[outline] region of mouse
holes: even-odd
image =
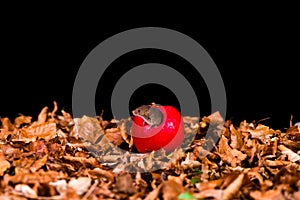
[[[132,111],[133,115],[141,117],[144,121],[144,123],[148,124],[150,126],[149,128],[155,127],[160,125],[163,121],[164,116],[163,115],[162,111],[154,106],[148,105],[143,105],[139,107]]]

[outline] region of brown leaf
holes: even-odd
[[[1,119],[2,127],[4,130],[8,131],[12,131],[14,129],[14,125],[13,125],[8,117],[4,117],[6,118],[0,118]]]
[[[104,129],[106,129],[107,126],[110,125],[111,122],[106,120],[101,120],[101,127]]]
[[[84,116],[81,118],[75,118],[74,121],[75,125],[74,129],[74,133],[72,136],[76,138],[81,138],[83,139],[91,142],[94,143],[98,140],[99,137],[103,137],[104,133],[104,131],[101,127],[97,118],[93,117]]]
[[[193,138],[197,132],[197,131],[199,128],[199,119],[201,118],[197,117],[183,116],[183,117],[184,126],[185,138],[189,138],[191,136]],[[205,128],[204,126],[203,128]]]
[[[46,140],[47,141],[56,137],[57,130],[56,129],[56,124],[54,123],[44,123],[42,124],[38,124],[32,125],[28,127],[24,127],[19,130],[19,137],[12,140],[15,141],[22,141],[26,143],[32,142],[36,141],[37,138],[41,138]]]
[[[296,141],[297,140],[290,140],[294,138],[292,137],[283,137],[282,139],[282,143],[287,146],[291,148],[300,149],[300,140]]]
[[[129,148],[131,148],[133,145],[133,141],[132,137],[129,136],[129,134],[127,134],[128,130],[130,130],[130,126],[129,129],[127,124],[129,123],[128,120],[123,120],[120,126],[121,135],[124,141],[128,144],[129,144]]]
[[[13,157],[17,157],[15,158],[19,157],[19,155],[23,153],[19,148],[12,147],[11,145],[7,144],[1,144],[0,147],[0,149],[7,158]]]
[[[143,179],[141,173],[139,172],[137,172],[135,177],[135,181],[136,185],[141,189],[139,190],[143,190],[142,191],[146,190],[147,186],[148,186],[147,182]]]
[[[194,194],[192,195],[198,199],[214,198],[216,200],[223,200],[222,197],[222,190],[216,189],[210,189],[202,191],[199,193]]]
[[[20,167],[16,167],[15,170],[15,175],[12,176],[7,174],[4,175],[4,181],[7,185],[10,182],[14,184],[21,183],[30,184],[34,184],[37,182],[41,184],[55,181],[59,179],[64,179],[68,177],[69,176],[63,173],[64,172],[50,171],[46,171],[40,170],[33,173],[30,172],[29,169],[25,169]]]
[[[279,145],[278,148],[280,151],[281,149],[281,153],[288,156],[288,158],[291,162],[295,162],[300,160],[300,156],[296,153],[292,151],[292,150],[288,148],[283,145]]]
[[[280,167],[288,165],[292,162],[289,161],[277,160],[265,160],[265,164],[268,166],[273,167]]]
[[[34,159],[29,158],[25,157],[23,157],[18,160],[13,161],[13,165],[16,167],[22,168],[25,169],[29,169],[33,164],[35,162]]]
[[[67,112],[63,110],[61,110],[62,115],[61,117],[60,115],[56,117],[59,119],[59,125],[64,128],[68,130],[66,131],[70,131],[70,128],[74,125],[74,121],[71,115],[72,114],[70,114]]]
[[[231,134],[230,137],[231,141],[230,146],[234,149],[240,150],[240,149],[243,145],[243,138],[242,133],[234,128],[233,124],[230,125],[230,130]]]
[[[200,191],[211,190],[217,188],[215,187],[220,187],[223,181],[222,179],[216,179],[218,180],[214,180],[207,182],[205,182],[197,183],[196,186]]]
[[[195,155],[197,157],[201,160],[202,159],[206,157],[207,157],[207,156],[212,154],[211,152],[206,150],[201,146],[195,146],[193,152]]]
[[[212,179],[214,179],[214,177],[212,173],[212,170],[217,170],[218,168],[216,163],[211,161],[206,157],[204,159],[203,157],[201,164],[202,164],[201,169],[202,172],[200,177],[201,179],[201,181],[206,181]]]
[[[266,143],[268,139],[269,141],[271,137],[273,137],[277,136],[281,133],[278,131],[274,131],[276,130],[271,129],[267,126],[261,124],[257,124],[259,125],[254,129],[255,130],[249,129],[248,130],[250,133],[252,137],[252,138],[256,138],[260,140],[264,143]]]
[[[163,199],[170,200],[177,199],[177,198],[181,193],[185,192],[185,190],[181,182],[181,184],[177,182],[174,180],[170,180],[163,182],[162,193]]]
[[[248,178],[252,180],[254,179],[258,180],[261,185],[264,184],[263,176],[259,173],[259,169],[258,167],[256,168],[252,168],[247,174]]]
[[[48,157],[48,155],[46,155],[41,158],[37,160],[31,165],[29,169],[30,169],[31,172],[35,172],[41,168],[42,166],[46,164]]]
[[[47,116],[48,112],[47,114],[48,108],[46,105],[40,112],[38,116],[37,122],[35,123],[40,124],[45,123],[47,120]]]
[[[66,191],[62,196],[61,198],[64,199],[80,200],[80,196],[77,194],[76,189],[73,188],[68,186],[66,189]]]
[[[209,120],[210,125],[217,125],[219,126],[220,124],[221,128],[222,129],[225,122],[224,121],[224,120],[219,111],[213,113],[207,117]]]
[[[31,142],[30,142],[28,146],[28,150],[31,152],[34,152],[40,154],[44,153],[47,154],[48,152],[47,146],[45,144],[43,140],[37,140],[39,141]]]
[[[50,115],[52,119],[53,118],[54,118],[56,111],[57,113],[58,107],[57,102],[55,101],[53,101],[54,106],[52,111]]]
[[[105,135],[109,141],[118,146],[122,143],[124,142],[120,128],[109,128],[111,129],[106,129],[105,131]]]
[[[185,177],[186,176],[175,177],[169,176],[168,178],[169,180],[163,182],[151,192],[146,196],[145,200],[156,200],[161,192],[162,194],[163,199],[171,199],[169,200],[175,199],[173,200],[177,199],[178,195],[184,192],[185,192],[185,188],[182,185],[183,180]]]
[[[10,163],[8,161],[4,160],[5,161],[1,161],[0,166],[0,176],[3,176],[4,172],[9,168],[10,168]]]
[[[292,126],[287,129],[286,134],[289,139],[296,141],[300,141],[300,127],[299,125],[297,126]]]
[[[29,116],[20,115],[20,116],[15,118],[14,123],[14,124],[16,127],[20,127],[20,125],[25,124],[30,124],[32,119],[32,118],[33,117]]]
[[[219,137],[224,127],[225,122],[223,118],[218,111],[217,111],[206,117],[206,116],[202,118],[201,123],[200,121],[199,126],[198,133],[200,137],[208,137],[205,135],[209,134],[212,137]]]
[[[281,186],[277,188],[272,190],[265,191],[261,191],[255,190],[257,191],[251,191],[250,194],[251,197],[256,200],[270,200],[274,199],[279,200],[286,200],[286,199],[283,195],[281,191],[282,186]]]
[[[184,169],[191,168],[195,168],[200,166],[201,164],[200,162],[196,160],[197,158],[193,153],[189,152],[188,152],[184,161],[182,162],[181,163],[181,167],[182,165]]]
[[[228,144],[228,139],[224,136],[222,134],[219,144],[219,151],[218,155],[220,156],[223,161],[229,164],[233,167],[235,167],[243,161],[247,156],[241,152],[235,149],[231,149],[229,145]]]
[[[250,156],[249,163],[252,163],[255,157],[256,156],[259,149],[259,144],[257,140],[255,139],[250,139],[250,137],[245,137],[244,140],[244,144],[242,148],[241,147],[241,151],[245,152],[245,153],[249,158]]]
[[[295,200],[299,200],[300,198],[300,190],[296,192],[294,192],[293,197]]]
[[[159,192],[160,194],[161,189],[163,186],[163,184],[160,184],[159,186],[150,192],[148,194],[145,199],[146,200],[157,200],[158,198]]]
[[[176,167],[176,166],[180,166],[180,162],[182,158],[183,159],[186,155],[181,148],[177,150],[178,151],[173,152],[173,155],[168,162],[166,166],[167,171],[168,169],[172,169]]]
[[[222,199],[224,200],[228,200],[233,198],[239,191],[242,185],[244,177],[244,173],[241,173],[226,189],[222,191]]]
[[[114,180],[115,175],[114,173],[107,170],[105,170],[98,168],[94,168],[93,170],[89,170],[89,172],[88,173],[93,176],[102,177],[106,178],[109,182],[113,182]]]
[[[62,157],[65,158],[63,159],[73,162],[77,162],[83,164],[81,165],[86,165],[88,164],[92,166],[96,166],[97,165],[97,161],[96,159],[91,157],[92,158],[79,157],[75,157],[67,155]]]
[[[278,142],[278,138],[276,137],[272,138],[272,139],[267,141],[263,147],[263,149],[261,153],[261,155],[264,155],[269,158],[274,157],[276,157],[277,149]]]
[[[94,195],[97,195],[97,198],[95,199],[117,199],[116,197],[118,196],[111,190],[110,189],[107,185],[105,185],[101,187],[96,187],[94,193]]]
[[[248,123],[244,120],[236,127],[232,121],[223,119],[218,112],[202,118],[200,123],[198,117],[184,116],[185,140],[183,147],[169,154],[164,151],[156,151],[144,154],[132,152],[132,140],[130,136],[131,118],[106,120],[100,116],[92,117],[84,116],[80,118],[73,119],[69,113],[63,110],[61,115],[56,114],[58,107],[54,101],[54,108],[50,112],[44,107],[35,122],[31,122],[31,117],[22,115],[17,117],[14,125],[10,123],[8,118],[1,118],[0,129],[0,197],[10,199],[28,198],[34,191],[38,199],[127,199],[131,200],[140,199],[175,199],[190,194],[190,198],[209,199],[271,199],[278,198],[295,199],[299,198],[300,180],[300,126],[290,126],[285,132],[260,124]],[[116,147],[121,144],[122,149]],[[216,138],[220,138],[218,144]]]
[[[123,174],[119,174],[116,178],[116,188],[118,191],[119,192],[127,193],[128,194],[132,194],[136,192],[136,189],[133,184],[133,180],[131,175],[127,173]]]

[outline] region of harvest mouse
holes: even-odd
[[[163,113],[157,108],[153,106],[147,105],[143,105],[132,111],[132,112],[134,116],[138,116],[142,118],[144,121],[144,123],[146,123],[151,126],[149,128],[160,125],[163,121]]]

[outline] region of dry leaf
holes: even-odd
[[[71,115],[72,114],[70,114],[67,112],[63,110],[61,110],[62,116],[60,116],[60,115],[56,117],[59,119],[59,123],[60,127],[65,128],[63,129],[67,129],[65,130],[69,132],[71,131],[71,127],[73,127],[74,123],[74,121]]]
[[[74,121],[75,125],[74,129],[74,133],[73,136],[77,138],[81,138],[83,139],[91,142],[94,143],[98,140],[99,137],[103,137],[104,133],[104,131],[101,127],[97,118],[85,116],[81,117],[83,118],[75,118]]]
[[[113,182],[114,180],[115,174],[107,170],[105,170],[98,168],[94,168],[94,169],[89,171],[88,173],[93,176],[102,177],[106,178],[109,182]]]
[[[40,169],[40,168],[46,164],[48,157],[48,155],[46,155],[41,158],[37,160],[32,164],[30,168],[29,168],[31,172],[35,172]]]
[[[228,139],[224,136],[222,134],[219,144],[219,155],[223,161],[228,163],[233,167],[235,167],[243,161],[247,156],[238,150],[236,149],[232,149],[228,144]]]
[[[265,143],[269,140],[272,138],[270,137],[274,137],[278,135],[279,135],[279,131],[274,131],[276,130],[271,129],[267,126],[261,124],[257,124],[259,125],[254,129],[255,130],[249,129],[248,130],[250,133],[252,137],[252,138],[256,138],[261,140],[264,144]]]
[[[97,165],[97,161],[96,159],[91,157],[91,158],[78,157],[68,156],[69,155],[62,157],[66,160],[73,162],[78,162],[84,165],[88,165],[88,164],[92,166],[96,166]]]
[[[196,186],[200,191],[211,190],[217,188],[215,187],[220,187],[223,181],[222,179],[217,179],[219,180],[214,180],[207,182],[205,182],[197,183]]]
[[[9,118],[7,117],[3,118],[0,118],[1,120],[2,125],[2,129],[3,129],[7,131],[11,131],[15,128],[14,127]]]
[[[236,130],[233,125],[233,124],[230,125],[230,129],[231,135],[230,134],[231,141],[230,146],[234,149],[235,149],[239,150],[243,145],[243,139],[242,134],[241,132]]]
[[[136,192],[136,189],[133,184],[133,180],[131,175],[127,173],[123,174],[119,174],[116,178],[116,188],[118,192],[126,193],[128,194],[132,194]]]
[[[69,199],[76,200],[80,200],[80,196],[78,195],[76,190],[72,187],[69,187],[69,185],[66,189],[66,191],[63,195],[63,196],[59,198],[64,199]]]
[[[299,125],[297,126],[292,126],[287,129],[286,134],[289,139],[296,141],[300,141],[300,127]]]
[[[223,200],[227,200],[232,199],[234,195],[236,195],[239,191],[242,185],[244,176],[244,173],[241,173],[226,189],[222,191],[222,198]]]
[[[184,116],[185,140],[183,147],[169,154],[162,150],[144,154],[132,152],[132,140],[129,133],[131,118],[121,119],[105,120],[100,116],[92,117],[86,116],[74,119],[68,112],[61,110],[62,115],[56,115],[58,108],[57,103],[53,101],[54,107],[52,111],[48,112],[47,106],[43,108],[36,121],[32,122],[32,117],[22,115],[15,118],[15,124],[11,124],[8,118],[1,118],[0,137],[0,169],[1,183],[0,198],[13,199],[91,199],[176,199],[180,198],[197,199],[277,199],[299,199],[300,181],[300,126],[290,126],[285,132],[260,124],[248,123],[244,120],[237,127],[229,120],[224,121],[220,113],[216,112],[206,117],[202,117],[199,123],[200,117]]]
[[[67,186],[68,185],[66,181],[67,180],[59,180],[57,181],[48,183],[50,184],[48,185],[54,186],[59,193],[60,194],[62,195],[63,194],[66,192]]]
[[[36,191],[35,191],[30,187],[28,185],[22,184],[18,184],[15,186],[15,190],[21,194],[22,195],[28,198],[37,198],[37,194]]]
[[[300,156],[294,152],[290,149],[284,146],[285,145],[280,145],[279,144],[278,149],[281,150],[281,153],[288,156],[288,158],[291,162],[295,162],[299,160],[300,160]]]
[[[15,117],[14,124],[16,127],[20,127],[20,125],[25,124],[30,124],[32,119],[32,118],[33,117],[29,116],[20,115],[20,116],[16,118]]]
[[[9,168],[10,168],[11,165],[10,164],[7,160],[0,160],[0,176],[3,176],[4,172]]]
[[[187,169],[185,168],[195,168],[200,166],[201,164],[200,162],[196,160],[198,158],[196,157],[195,157],[193,153],[188,152],[186,156],[186,158],[182,163],[181,161],[181,166],[182,164],[183,168]]]
[[[122,136],[121,129],[119,128],[109,128],[111,129],[106,129],[105,131],[105,135],[110,142],[118,146],[122,143],[124,142],[124,140]]]
[[[250,192],[250,195],[253,199],[258,200],[270,200],[274,199],[279,200],[286,200],[286,199],[283,195],[281,191],[281,187],[278,188],[273,190],[264,191],[262,192],[263,191],[258,191],[258,190]]]
[[[55,101],[53,101],[54,106],[52,111],[50,115],[52,119],[54,118],[56,111],[57,113],[58,107],[57,102]]]
[[[177,198],[181,193],[185,192],[185,190],[181,183],[179,183],[174,180],[170,180],[163,182],[162,193],[163,199],[169,199],[167,200],[177,199]]]
[[[88,177],[81,177],[77,178],[73,178],[69,181],[68,186],[74,189],[78,196],[79,195],[83,195],[86,191],[87,193],[87,191],[91,184],[91,179]]]
[[[47,114],[48,108],[46,105],[40,112],[38,116],[38,119],[36,123],[39,124],[45,123],[47,120],[47,116],[48,112]]]
[[[148,194],[145,199],[146,200],[157,200],[158,198],[159,192],[160,194],[161,188],[164,186],[162,184],[160,185],[149,193]]]
[[[32,125],[28,127],[24,127],[19,130],[19,137],[12,140],[16,142],[18,141],[22,141],[26,143],[32,142],[36,141],[37,138],[41,138],[46,140],[47,141],[56,137],[57,132],[56,125],[55,123],[42,123],[44,124]]]

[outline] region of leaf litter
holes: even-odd
[[[291,125],[286,131],[275,130],[261,123],[251,123],[244,121],[237,125],[228,120],[224,120],[218,111],[208,116],[198,117],[184,116],[185,139],[183,146],[168,154],[162,150],[145,154],[141,154],[136,151],[130,134],[131,118],[123,119],[104,120],[101,116],[84,116],[80,118],[74,118],[67,112],[62,109],[58,115],[58,107],[55,101],[52,112],[45,106],[41,111],[35,122],[31,116],[20,115],[16,117],[12,123],[8,117],[1,117],[0,132],[0,199],[145,199],[149,200],[164,199],[255,199],[263,200],[272,199],[300,199],[300,124]]]

